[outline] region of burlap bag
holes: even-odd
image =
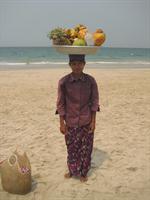
[[[1,173],[1,178],[2,186],[4,190],[10,193],[19,194],[24,194],[28,193],[31,189],[31,182],[32,184],[31,177],[31,166],[28,158],[25,152],[21,155],[16,151],[6,160],[2,162],[0,169]]]

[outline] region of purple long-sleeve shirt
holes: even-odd
[[[89,124],[91,121],[91,115],[92,111],[99,111],[99,94],[97,84],[94,78],[90,75],[83,73],[79,79],[75,79],[75,78],[72,73],[70,73],[59,80],[58,87],[57,107],[56,114],[59,114],[60,116],[64,116],[65,121],[68,127],[80,127]]]

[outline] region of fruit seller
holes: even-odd
[[[81,182],[87,181],[87,174],[90,168],[91,164],[91,155],[93,147],[94,132],[95,128],[96,116],[96,111],[99,111],[99,94],[97,84],[94,78],[90,75],[83,73],[83,71],[85,64],[85,55],[69,55],[69,64],[71,68],[72,72],[67,75],[63,77],[59,80],[58,86],[57,107],[56,114],[59,114],[60,120],[60,131],[65,137],[65,141],[67,148],[68,155],[67,158],[67,163],[69,172],[65,174],[65,178],[69,178],[73,176],[79,176]]]

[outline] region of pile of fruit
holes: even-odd
[[[87,27],[84,25],[80,24],[74,27],[75,28],[67,29],[61,28],[59,27],[51,31],[48,35],[49,39],[52,39],[54,45],[65,45],[82,46],[101,46],[104,42],[106,38],[106,36],[102,29],[98,29],[93,33],[89,33]]]

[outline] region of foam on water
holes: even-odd
[[[60,54],[56,52],[53,48],[49,47],[0,47],[0,66],[19,66],[36,65],[40,66],[41,65],[64,65],[68,64],[68,56],[66,55]],[[86,56],[86,63],[88,64],[103,65],[131,65],[146,65],[148,68],[150,65],[150,49],[118,48],[100,48],[97,54],[93,55],[90,55]]]

